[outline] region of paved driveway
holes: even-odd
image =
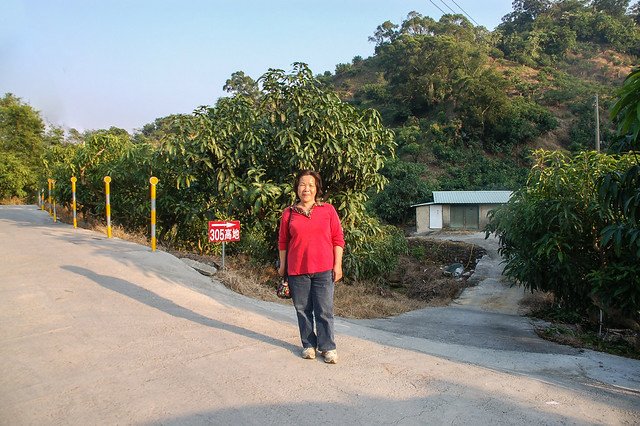
[[[531,320],[518,314],[519,308],[518,303],[525,293],[521,287],[513,287],[501,275],[503,268],[498,251],[498,242],[496,238],[485,239],[484,233],[441,233],[434,234],[428,238],[433,238],[474,243],[486,249],[488,253],[477,264],[475,272],[470,279],[474,286],[466,288],[458,299],[448,307],[427,308],[407,313],[393,318],[357,321],[357,323],[378,329],[421,338],[443,343],[463,345],[472,348],[532,353],[576,355],[582,352],[577,349],[544,341],[535,334]]]

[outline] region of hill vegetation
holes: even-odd
[[[544,1],[513,1],[514,9],[493,32],[474,26],[462,15],[445,15],[438,21],[412,11],[400,25],[388,21],[381,24],[369,39],[376,44],[375,55],[369,58],[355,57],[351,64],[337,64],[335,74],[327,73],[319,78],[338,93],[342,99],[362,108],[374,108],[380,112],[384,123],[395,130],[398,158],[388,163],[382,172],[391,182],[381,194],[373,195],[369,207],[388,223],[403,224],[412,217],[410,204],[427,201],[432,190],[517,189],[524,184],[531,161],[530,152],[536,148],[559,149],[575,152],[595,147],[595,96],[599,99],[600,137],[603,151],[616,143],[616,132],[608,114],[616,90],[638,60],[640,52],[640,28],[638,24],[638,2],[627,12],[628,1]]]

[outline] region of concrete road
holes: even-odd
[[[149,248],[58,223],[54,225],[48,215],[32,206],[0,206],[0,424],[344,424],[637,424],[640,417],[640,362],[591,352],[542,350],[527,353],[496,345],[466,344],[462,338],[449,341],[444,332],[434,338],[420,331],[423,324],[413,323],[410,330],[384,330],[354,321],[337,320],[337,343],[341,360],[336,366],[299,358],[299,341],[293,307],[248,299],[199,274],[174,257],[164,252],[151,253]]]

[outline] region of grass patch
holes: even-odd
[[[541,337],[550,341],[578,348],[584,348],[630,358],[640,359],[640,333],[629,329],[620,329],[607,327],[606,321],[601,330],[599,324],[591,319],[572,310],[560,308],[554,305],[554,298],[552,293],[542,292],[536,292],[525,297],[520,303],[526,315],[546,321],[546,325],[536,327],[536,333]]]
[[[446,306],[468,286],[466,277],[447,277],[443,275],[442,267],[452,263],[463,261],[470,267],[466,269],[470,274],[478,259],[487,252],[472,244],[420,238],[420,240],[410,241],[411,255],[401,256],[395,270],[387,276],[374,280],[365,280],[355,281],[347,278],[336,285],[334,300],[334,313],[338,316],[349,318],[380,318],[389,317],[430,306]],[[279,278],[274,267],[256,263],[245,255],[226,256],[225,269],[214,276],[231,290],[249,297],[267,301],[289,304],[289,301],[278,299],[275,293]],[[220,257],[168,250],[177,257],[185,257],[213,266],[220,267]]]
[[[1,198],[0,201],[0,205],[22,205],[26,204],[26,202],[24,198],[14,197],[10,197],[12,198]]]

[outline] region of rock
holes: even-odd
[[[460,263],[454,263],[444,268],[443,273],[446,276],[460,277],[464,271],[464,266]]]
[[[180,258],[183,262],[197,271],[203,275],[208,276],[212,276],[217,273],[217,269],[214,267],[194,260],[187,258]]]

